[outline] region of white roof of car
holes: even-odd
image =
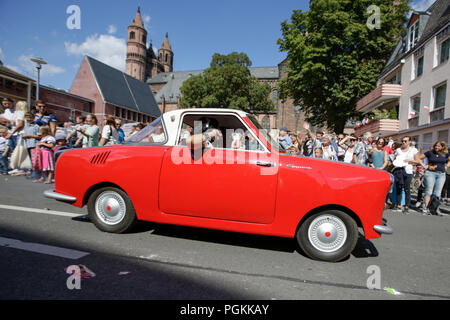
[[[193,113],[191,112],[200,113],[234,113],[238,114],[242,116],[247,116],[247,113],[243,111],[235,109],[227,108],[188,108],[186,109],[179,109],[167,112],[163,115],[173,115],[178,116],[185,112],[188,112]]]

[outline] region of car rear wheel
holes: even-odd
[[[331,262],[341,261],[351,254],[356,245],[358,238],[358,228],[355,220],[345,213],[337,210],[330,210],[311,215],[305,220],[297,231],[296,236],[297,241],[300,247],[307,256],[313,259]]]
[[[106,232],[117,233],[123,233],[132,229],[137,221],[134,207],[129,197],[123,190],[112,187],[104,187],[93,192],[88,201],[88,211],[90,219],[96,226],[99,229]]]

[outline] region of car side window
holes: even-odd
[[[260,143],[237,116],[233,115],[208,115],[188,114],[183,117],[177,141],[177,145],[182,146],[186,146],[186,138],[192,135],[202,133],[206,129],[204,125],[205,118],[209,119],[216,125],[218,130],[221,132],[221,136],[211,141],[208,141],[208,147],[218,149],[229,149],[255,151],[265,151],[265,148]]]

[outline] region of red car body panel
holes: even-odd
[[[272,151],[270,158],[261,160],[271,161],[273,168],[262,168],[256,163],[265,155],[252,155],[247,151],[209,149],[200,159],[185,158],[192,162],[180,163],[172,156],[189,150],[185,147],[152,146],[147,145],[116,146],[70,150],[61,155],[56,166],[55,193],[76,197],[75,206],[81,207],[86,204],[91,189],[106,184],[113,184],[124,190],[131,199],[139,220],[248,233],[288,237],[294,237],[297,227],[304,216],[315,209],[327,206],[331,208],[344,208],[359,219],[367,239],[377,238],[381,235],[373,230],[374,225],[381,225],[385,197],[390,185],[390,178],[388,172],[352,165],[309,158],[284,155]],[[272,169],[272,174],[260,174],[262,169]],[[213,164],[200,164],[199,161],[214,162]],[[224,164],[216,162],[220,158]]]

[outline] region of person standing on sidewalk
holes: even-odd
[[[32,154],[37,144],[41,137],[39,129],[39,125],[34,123],[34,115],[30,112],[26,112],[25,117],[26,123],[23,136],[22,137],[26,141],[27,149],[30,159],[33,159]],[[26,178],[35,180],[40,178],[40,172],[37,171],[33,169],[31,175]]]
[[[416,155],[418,154],[418,150],[414,147],[411,146],[411,137],[407,136],[402,138],[402,143],[400,148],[396,149],[395,154],[394,162],[404,162],[404,169],[406,174],[404,180],[404,187],[403,187],[405,194],[405,206],[402,211],[406,214],[409,214],[409,208],[411,208],[411,183],[413,176],[413,165],[417,163]],[[397,190],[397,198],[401,199],[402,189]]]
[[[422,209],[423,214],[428,214],[427,209],[432,195],[436,196],[439,200],[441,195],[442,189],[445,183],[446,177],[446,170],[449,166],[450,156],[445,141],[437,141],[433,146],[431,150],[426,152],[418,157],[420,164],[424,166],[427,169],[424,176],[425,185],[425,189],[424,206]],[[425,158],[429,159],[427,167],[422,161]]]
[[[369,156],[371,155],[372,151],[372,147],[373,137],[371,132],[366,132],[363,136],[363,141],[358,142],[355,147],[354,150],[353,159],[353,163],[366,166],[368,165]]]

